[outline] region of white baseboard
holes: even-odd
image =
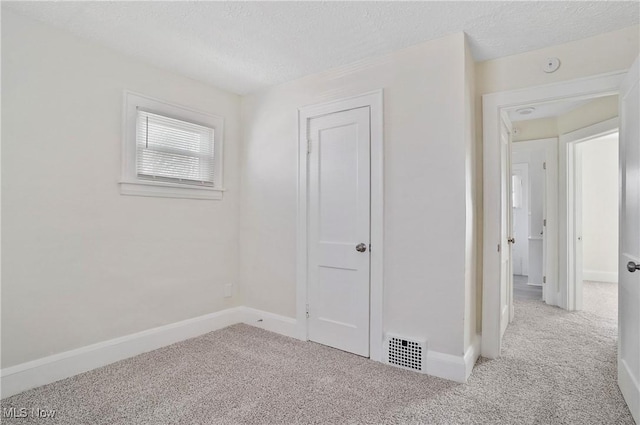
[[[634,377],[626,361],[620,359],[618,366],[618,379],[619,387],[630,411],[637,425],[640,424],[640,383]]]
[[[475,364],[480,354],[480,339],[477,335],[471,344],[468,348],[463,356],[458,356],[432,351],[427,352],[427,362],[426,374],[462,383],[465,383],[470,375]]]
[[[612,272],[592,270],[583,270],[583,280],[589,281],[602,282],[618,283],[618,272]]]
[[[466,381],[465,376],[465,365],[463,356],[457,356],[433,351],[429,350],[427,354],[426,374],[449,380],[463,383]]]
[[[465,383],[471,374],[476,362],[480,356],[481,339],[480,335],[475,335],[470,345],[467,349],[464,356],[465,368]]]
[[[293,338],[297,338],[296,325],[296,319],[283,316],[247,307],[242,307],[243,311],[243,321],[244,323]]]
[[[128,358],[239,323],[243,323],[294,338],[297,336],[295,319],[247,307],[236,307],[217,312],[87,346],[6,368],[0,371],[0,398],[5,398],[23,391],[63,379]],[[433,351],[427,351],[426,368],[427,374],[459,382],[466,382],[480,353],[480,341],[477,336],[462,357]]]
[[[238,323],[245,323],[288,336],[294,337],[296,324],[294,319],[245,307],[236,307],[217,312],[98,343],[35,360],[0,370],[0,398],[4,398],[27,390],[63,379],[128,358],[166,346]]]

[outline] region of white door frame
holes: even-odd
[[[577,222],[576,218],[581,212],[581,206],[576,201],[576,190],[581,184],[581,174],[577,173],[578,159],[576,148],[578,144],[617,132],[619,127],[619,118],[616,117],[572,132],[560,135],[560,198],[563,205],[560,232],[560,242],[561,250],[565,252],[566,263],[561,265],[561,269],[564,274],[563,280],[567,283],[564,290],[560,295],[559,306],[570,311],[582,310],[581,284],[578,280],[576,256],[578,242],[576,231]]]
[[[483,265],[482,351],[482,356],[489,358],[496,358],[500,356],[501,343],[500,332],[500,257],[496,247],[500,244],[500,190],[501,186],[500,175],[500,115],[508,108],[533,105],[567,99],[586,99],[616,94],[627,70],[590,77],[523,89],[500,92],[483,95]],[[558,281],[563,289],[567,282]]]
[[[308,125],[310,118],[363,107],[369,107],[371,132],[371,207],[370,286],[370,322],[369,353],[371,360],[382,361],[383,327],[383,238],[384,187],[383,172],[383,91],[381,89],[351,97],[299,108],[298,112],[299,122],[298,157],[298,192],[297,237],[296,306],[297,310],[296,317],[297,337],[302,340],[308,340],[307,302],[308,242],[307,232],[308,226]]]

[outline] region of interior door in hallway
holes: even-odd
[[[363,356],[369,357],[370,261],[369,249],[370,239],[370,118],[368,106],[334,113],[314,118],[309,121],[308,188],[309,193],[308,218],[308,338],[313,341]]]
[[[513,299],[512,244],[516,243],[513,233],[512,163],[511,165],[511,124],[506,117],[503,117],[501,124],[500,138],[501,160],[501,223],[500,227],[501,231],[499,251],[500,252],[500,340],[514,316]]]
[[[619,298],[618,355],[618,384],[636,422],[640,425],[640,121],[640,59],[636,59],[620,89],[620,170],[621,180],[620,184],[619,283],[618,293]]]

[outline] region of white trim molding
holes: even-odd
[[[296,319],[241,306],[154,328],[140,332],[82,347],[0,370],[0,397],[5,398],[18,393],[63,379],[150,351],[192,338],[239,323],[247,324],[290,337],[295,337]]]
[[[243,323],[269,331],[293,338],[297,337],[296,328],[296,319],[287,317],[264,311],[248,307],[243,307]]]
[[[192,187],[181,186],[176,184],[162,183],[148,183],[141,181],[134,182],[124,181],[119,181],[121,195],[127,195],[151,197],[185,198],[188,199],[199,199],[222,200],[224,189]]]
[[[480,354],[480,338],[476,337],[466,351],[463,356],[457,356],[429,350],[427,351],[426,368],[426,374],[453,381],[462,383],[466,383]]]
[[[382,355],[384,338],[383,331],[383,255],[384,251],[383,238],[384,189],[383,170],[383,91],[381,89],[351,97],[300,108],[298,112],[299,137],[298,144],[298,191],[296,285],[297,297],[296,301],[297,315],[297,337],[302,340],[307,340],[307,329],[306,306],[308,302],[307,293],[307,221],[308,217],[307,204],[307,186],[308,172],[307,149],[307,125],[310,118],[363,107],[370,107],[371,145],[371,198],[370,303],[370,322],[369,355],[372,360],[382,361]]]
[[[618,384],[625,400],[634,420],[640,417],[640,383],[634,378],[634,374],[628,364],[624,359],[618,359]]]
[[[522,89],[488,94],[483,95],[483,210],[484,214],[483,231],[483,282],[482,355],[488,358],[496,358],[500,356],[501,344],[500,321],[500,258],[496,248],[500,243],[501,230],[500,225],[501,173],[500,154],[500,116],[508,108],[534,105],[553,101],[568,100],[582,100],[609,95],[617,94],[626,71],[621,71],[601,75]]]
[[[122,360],[227,327],[235,324],[242,323],[293,338],[297,338],[297,326],[296,319],[244,306],[240,306],[166,325],[42,358],[0,370],[0,398],[5,398],[33,388],[48,384]],[[427,351],[425,374],[459,382],[466,382],[480,354],[480,337],[476,336],[462,357],[433,351]]]
[[[241,307],[229,309],[147,330],[75,349],[3,369],[0,372],[1,386],[1,393],[0,397],[4,398],[32,388],[50,383],[153,350],[235,324],[243,322],[243,311]]]
[[[476,335],[472,341],[471,345],[467,349],[464,356],[465,368],[465,382],[469,378],[477,361],[481,354],[481,335]]]
[[[586,281],[600,282],[613,283],[618,283],[618,271],[612,272],[608,271],[588,270],[583,270],[583,280]]]

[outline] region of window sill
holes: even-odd
[[[188,186],[166,183],[134,181],[120,181],[120,191],[121,195],[174,198],[213,200],[222,200],[224,189],[218,188],[212,188]]]

